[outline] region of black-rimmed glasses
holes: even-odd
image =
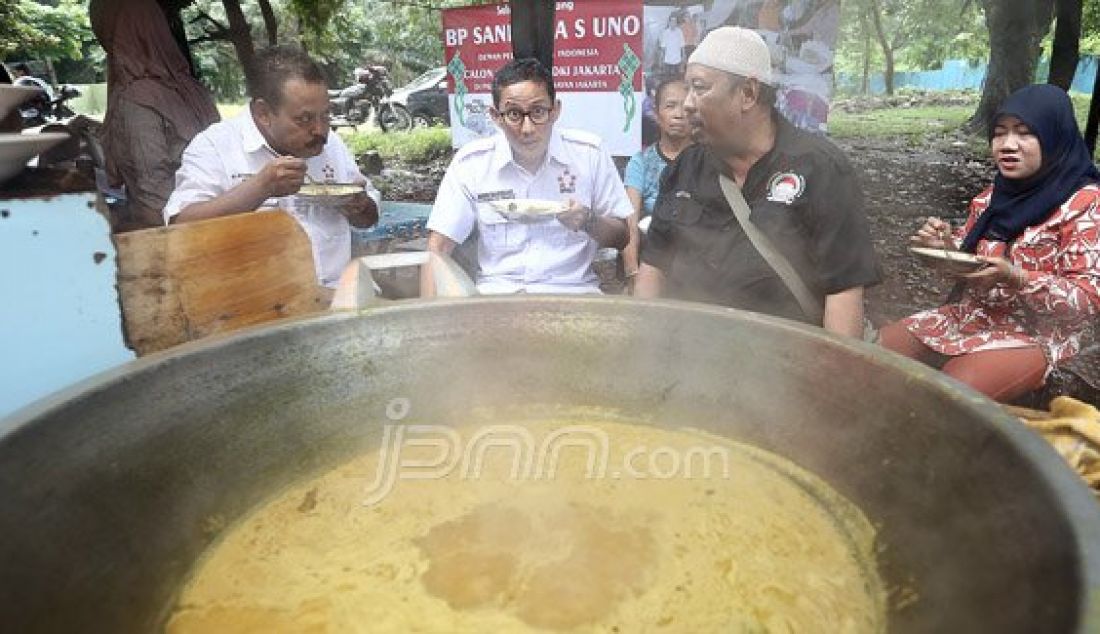
[[[503,111],[497,111],[497,114],[507,123],[514,126],[521,126],[525,118],[529,118],[533,124],[538,125],[546,123],[549,119],[554,108],[545,106],[537,105],[526,111],[516,108],[510,108]]]

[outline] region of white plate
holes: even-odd
[[[28,86],[17,86],[5,84],[0,84],[0,119],[2,119],[13,109],[29,99],[41,91],[37,88]]]
[[[365,192],[364,186],[360,184],[348,183],[309,183],[303,184],[297,193],[298,196],[309,197],[340,197],[353,195]]]
[[[522,222],[546,218],[555,216],[565,210],[566,204],[560,201],[529,199],[506,199],[489,201],[489,205],[499,214],[510,220]]]
[[[930,266],[955,274],[963,274],[975,272],[989,265],[972,254],[964,252],[932,248],[910,247],[910,251],[926,262]]]
[[[68,133],[51,132],[34,134],[6,133],[0,134],[0,184],[20,172],[27,164],[29,160],[57,144],[69,138]]]

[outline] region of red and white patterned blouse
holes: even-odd
[[[1042,223],[1026,229],[1012,244],[1008,259],[1027,272],[1029,282],[1018,290],[999,284],[985,292],[967,288],[960,302],[921,312],[906,318],[902,322],[915,337],[937,352],[951,356],[986,350],[1026,347],[1039,344],[1052,367],[1078,353],[1100,312],[1100,186],[1088,185],[1079,190]],[[967,223],[954,235],[959,242],[989,205],[992,192],[991,187],[971,201]],[[978,255],[1004,257],[1006,243],[982,239],[975,250]]]

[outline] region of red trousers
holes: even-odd
[[[932,350],[915,337],[898,321],[883,327],[880,331],[880,344],[887,349],[940,368],[945,373],[999,402],[1010,402],[1026,394],[1042,387],[1048,366],[1046,357],[1038,346],[982,351],[949,357]]]

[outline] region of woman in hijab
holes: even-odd
[[[1070,99],[1064,91],[1053,85],[1030,85],[1011,95],[996,113],[989,141],[998,172],[992,186],[971,201],[967,223],[957,232],[939,218],[929,218],[911,240],[921,247],[971,252],[987,265],[976,272],[961,275],[946,305],[911,316],[882,328],[880,342],[889,349],[943,368],[944,372],[998,401],[1009,402],[1041,387],[1053,367],[1078,353],[1091,335],[1092,324],[1100,313],[1100,177],[1078,129]]]
[[[220,118],[209,92],[190,74],[189,63],[173,37],[168,20],[159,3],[151,0],[92,0],[89,7],[92,29],[108,55],[108,103],[102,137],[111,185],[125,184],[131,221],[126,228],[163,226],[162,210],[175,184],[174,180],[184,148],[195,135]]]

